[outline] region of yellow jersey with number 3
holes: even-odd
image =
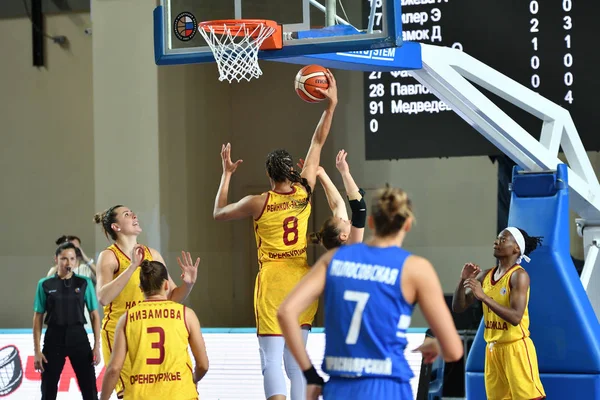
[[[155,301],[145,300],[127,311],[126,317],[125,330],[128,352],[127,356],[131,363],[131,371],[128,381],[125,386],[125,398],[140,400],[151,399],[198,399],[196,385],[193,381],[192,365],[188,350],[189,334],[185,321],[185,306],[169,300],[161,300]]]
[[[257,244],[259,267],[268,262],[275,261],[294,261],[301,260],[306,264],[307,231],[311,208],[306,190],[302,185],[297,184],[292,186],[292,190],[287,193],[280,193],[273,191],[267,192],[267,196],[262,213],[254,222],[255,234]]]
[[[527,294],[527,303],[520,323],[516,327],[504,320],[490,309],[486,304],[483,304],[483,312],[485,327],[484,334],[484,338],[487,343],[507,343],[526,338],[530,336],[529,327],[528,300],[529,302],[529,288]],[[504,307],[510,307],[511,286],[510,281],[512,274],[519,270],[524,269],[519,265],[515,265],[496,281],[494,277],[497,267],[488,272],[483,281],[482,288],[484,293],[500,305]]]

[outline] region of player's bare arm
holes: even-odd
[[[115,332],[115,339],[110,361],[107,366],[106,369],[102,384],[101,400],[109,400],[112,393],[116,385],[127,354],[127,342],[125,336],[125,323],[127,316],[126,312],[119,320]]]
[[[119,266],[118,261],[113,252],[109,250],[105,250],[100,253],[97,266],[97,284],[96,289],[98,301],[103,307],[112,302],[123,290],[136,269],[138,268],[144,257],[144,245],[137,244],[133,249],[131,257],[131,262],[128,268],[116,278],[113,277]]]
[[[215,220],[223,221],[240,219],[252,216],[255,218],[259,217],[267,195],[250,195],[243,198],[239,201],[234,203],[228,204],[228,194],[231,177],[243,160],[237,160],[235,163],[231,161],[231,143],[226,145],[222,145],[221,155],[222,161],[223,172],[214,205],[213,216]]]
[[[462,342],[456,331],[452,317],[446,306],[442,288],[438,276],[430,262],[424,258],[412,255],[408,258],[402,273],[401,284],[401,290],[407,302],[418,303],[427,321],[440,345],[443,358],[447,362],[455,361],[461,358],[464,350]]]
[[[186,307],[185,311],[186,319],[186,323],[190,335],[189,340],[190,347],[195,360],[194,381],[196,383],[204,377],[209,368],[209,361],[206,350],[205,342],[201,330],[200,323],[194,311]]]
[[[363,197],[358,186],[351,175],[349,166],[346,160],[348,153],[343,149],[338,152],[336,159],[336,167],[341,175],[346,192],[352,211],[352,219],[353,221],[350,233],[346,244],[359,243],[363,241],[365,229],[355,226],[355,219],[359,218],[362,214],[366,221],[366,205],[363,210],[361,201]]]
[[[484,293],[481,286],[481,282],[474,279],[468,279],[465,283],[465,287],[468,287],[472,290],[474,297],[486,304],[494,313],[504,320],[515,326],[521,322],[527,303],[527,293],[530,283],[530,279],[527,273],[523,270],[516,270],[511,276],[510,283],[511,287],[510,298],[510,307],[505,307],[500,305]]]
[[[317,176],[323,187],[328,201],[329,206],[334,216],[347,220],[348,216],[345,202],[339,191],[337,189],[331,179],[323,168],[319,167],[317,171]]]
[[[337,95],[337,87],[335,79],[331,72],[327,70],[326,75],[329,82],[329,88],[325,90],[317,89],[328,98],[328,105],[325,111],[324,111],[312,137],[311,142],[305,161],[301,176],[307,180],[311,188],[314,189],[316,181],[316,177],[317,169],[320,163],[320,157],[322,148],[329,134],[334,112],[338,102]]]
[[[187,299],[196,281],[197,277],[198,266],[200,262],[199,256],[194,263],[189,252],[182,251],[182,257],[177,259],[179,265],[181,270],[181,278],[183,282],[183,286],[177,286],[173,280],[170,273],[168,274],[169,284],[169,299],[173,301],[181,303]],[[154,260],[160,262],[166,266],[166,264],[161,254],[156,249],[150,248],[149,249]]]

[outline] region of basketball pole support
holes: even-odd
[[[573,121],[568,111],[563,108],[458,49],[421,44],[423,68],[409,72],[413,77],[428,88],[482,135],[526,171],[535,172],[554,170],[563,162],[557,157],[561,147],[567,160],[570,191],[570,208],[580,216],[576,221],[578,233],[583,237],[585,262],[581,278],[582,284],[589,298],[596,315],[600,320],[600,257],[598,257],[600,244],[600,185]],[[475,87],[469,80],[542,120],[541,136],[539,142]]]
[[[328,27],[331,26],[336,25],[336,19],[337,15],[336,10],[336,4],[337,0],[326,0],[326,12],[325,10],[326,24],[324,24]]]

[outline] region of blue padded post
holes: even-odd
[[[530,255],[532,262],[523,264],[531,279],[530,299],[529,304],[531,338],[535,344],[541,377],[548,399],[591,399],[600,398],[600,325],[577,274],[570,255],[568,179],[566,165],[560,164],[555,172],[537,174],[521,173],[522,168],[514,167],[509,224],[524,229],[530,236],[543,236],[543,244]],[[466,391],[467,399],[477,400],[486,398],[483,378],[485,349],[482,322],[468,357],[466,368]]]

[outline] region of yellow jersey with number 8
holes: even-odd
[[[125,398],[144,400],[149,399],[181,399],[186,400],[198,398],[196,385],[193,381],[192,364],[188,350],[189,334],[185,321],[185,306],[169,300],[160,300],[156,301],[146,300],[127,311],[125,329],[129,359],[132,365],[129,380],[125,386]]]
[[[279,193],[269,190],[262,213],[254,222],[255,234],[257,246],[259,266],[267,262],[276,261],[293,261],[302,260],[306,264],[307,231],[311,208],[305,188],[300,185],[294,185],[289,193]]]
[[[262,213],[254,222],[259,264],[259,272],[256,279],[254,304],[255,308],[255,315],[258,335],[282,335],[276,315],[279,306],[291,291],[310,270],[307,260],[307,236],[308,222],[311,211],[311,206],[305,189],[302,185],[296,184],[289,193],[268,192]],[[305,326],[311,326],[318,307],[318,302],[316,301],[300,316],[299,323]]]

